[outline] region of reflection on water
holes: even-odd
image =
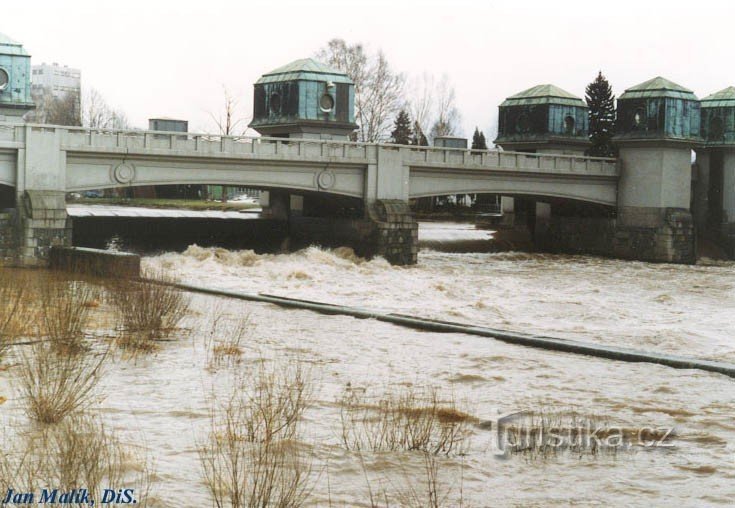
[[[232,321],[248,314],[254,327],[238,369],[247,369],[261,358],[297,358],[312,365],[317,388],[315,403],[306,411],[306,443],[316,457],[312,506],[369,506],[368,472],[373,490],[391,491],[417,484],[425,467],[421,455],[403,452],[363,453],[362,458],[340,446],[340,413],[337,402],[346,387],[376,391],[399,386],[436,386],[450,392],[484,423],[524,409],[573,409],[628,429],[644,427],[675,427],[674,449],[639,450],[613,455],[560,455],[544,461],[502,456],[495,450],[494,426],[474,427],[466,456],[441,457],[443,483],[456,489],[461,482],[464,502],[473,506],[560,506],[577,505],[652,506],[667,500],[685,506],[730,505],[735,495],[735,380],[719,375],[646,364],[630,364],[519,347],[480,337],[415,331],[378,322],[195,295],[188,328],[177,343],[165,343],[158,353],[132,361],[119,358],[110,364],[102,385],[107,398],[99,405],[107,422],[130,442],[142,442],[154,451],[160,478],[157,496],[165,506],[209,506],[208,495],[200,480],[196,441],[207,429],[210,394],[223,391],[228,379],[227,369],[207,370],[204,337],[215,305]],[[734,265],[730,263],[700,266],[657,265],[595,258],[512,253],[447,253],[423,250],[417,267],[392,267],[382,260],[359,260],[348,248],[329,251],[313,248],[282,256],[191,246],[185,253],[169,253],[144,259],[145,266],[164,269],[191,283],[379,308],[508,328],[679,353],[735,360],[732,332]],[[0,394],[11,397],[0,409],[3,417],[20,419],[21,402],[11,396],[12,368],[0,373]],[[443,234],[423,228],[422,236]]]

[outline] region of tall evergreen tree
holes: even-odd
[[[596,79],[587,86],[585,92],[586,101],[589,108],[589,137],[592,144],[587,152],[589,156],[612,157],[616,155],[616,150],[612,142],[615,128],[615,99],[610,84],[600,71]]]
[[[476,150],[488,150],[485,137],[483,132],[476,127],[473,136],[471,149]]]
[[[391,134],[391,143],[406,145],[411,144],[411,138],[412,132],[411,125],[411,121],[407,112],[403,109],[399,111],[394,123],[394,128]]]

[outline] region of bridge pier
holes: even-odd
[[[18,231],[17,264],[24,266],[47,266],[49,261],[49,252],[52,246],[71,246],[71,221],[66,213],[65,192],[44,190],[45,191],[26,190],[18,201],[17,227]]]
[[[621,258],[679,263],[692,263],[696,262],[694,222],[690,209],[691,191],[691,149],[688,144],[660,143],[655,145],[639,146],[621,143],[620,149],[621,171],[614,250],[615,255]]]

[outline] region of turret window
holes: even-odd
[[[530,120],[527,114],[523,113],[518,117],[517,122],[517,131],[520,133],[527,133],[530,129]]]
[[[281,98],[279,93],[275,92],[271,94],[269,103],[270,111],[275,114],[280,114],[281,110]]]
[[[721,117],[716,116],[711,119],[709,127],[709,134],[708,138],[714,141],[723,139],[724,133],[724,125]]]
[[[574,135],[575,131],[575,121],[573,117],[571,116],[566,116],[564,120],[564,131],[566,135]]]
[[[634,129],[638,130],[644,128],[645,120],[646,120],[645,116],[645,112],[643,108],[637,108],[634,113],[633,117]]]

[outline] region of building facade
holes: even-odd
[[[33,65],[31,68],[31,90],[33,94],[42,93],[49,93],[56,98],[61,98],[68,94],[73,94],[80,95],[81,91],[81,71],[78,69],[62,66],[56,63],[50,64],[44,63],[40,65]]]

